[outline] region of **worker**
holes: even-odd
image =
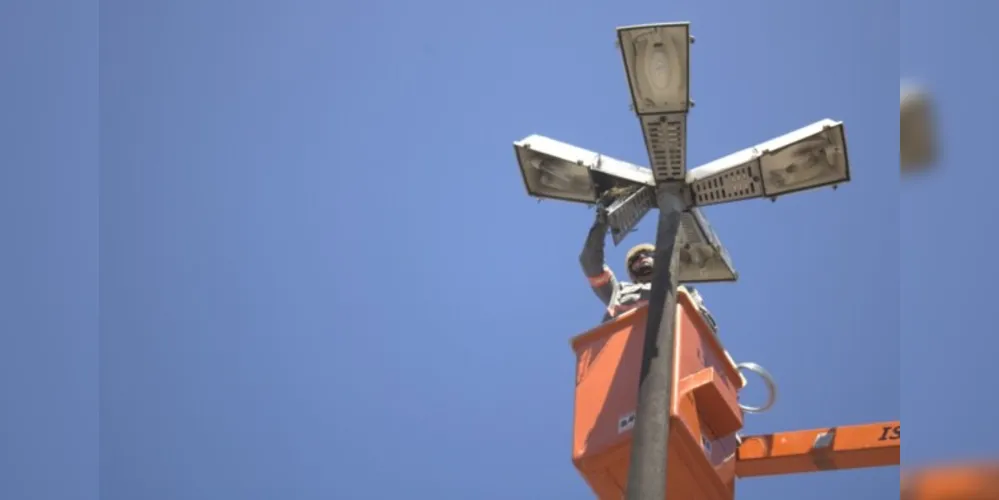
[[[619,282],[610,268],[606,265],[604,257],[605,240],[608,226],[606,207],[598,205],[596,219],[589,232],[580,257],[580,262],[584,273],[597,296],[604,302],[607,309],[602,321],[607,321],[625,312],[642,306],[648,303],[651,287],[655,247],[650,244],[640,244],[628,251],[626,258],[626,268],[631,282]]]
[[[605,239],[608,226],[606,209],[598,204],[596,220],[590,230],[580,257],[581,266],[594,291],[607,307],[603,321],[607,321],[625,312],[647,304],[650,296],[654,260],[655,246],[647,243],[640,244],[630,249],[626,256],[626,266],[631,282],[618,282],[612,270],[606,265],[604,257]],[[705,306],[699,293],[692,287],[684,287],[713,331],[717,334],[717,324]]]

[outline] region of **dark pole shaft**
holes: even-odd
[[[678,259],[677,247],[680,231],[681,208],[676,197],[668,192],[659,192],[659,213],[654,266],[643,350],[636,415],[627,483],[626,500],[665,500],[669,430],[669,412],[673,379],[673,366],[674,323],[676,306]]]

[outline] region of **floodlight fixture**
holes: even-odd
[[[618,44],[623,57],[635,111],[640,115],[652,114],[685,113],[689,108],[689,74],[690,22],[637,25],[617,28]]]
[[[723,282],[732,282],[738,280],[738,275],[732,263],[730,256],[704,215],[695,207],[681,214],[680,231],[680,239],[677,249],[679,254],[678,271],[677,279],[679,283]]]
[[[618,45],[622,55],[632,98],[632,106],[639,117],[651,168],[658,183],[684,182],[686,172],[686,114],[690,106],[689,87],[689,46],[691,41],[689,23],[667,23],[624,27],[618,29]]]
[[[616,192],[622,194],[643,186],[654,186],[655,182],[649,169],[641,167],[539,135],[532,135],[513,144],[526,188],[529,194],[536,197],[590,204],[600,203],[606,194]]]
[[[926,167],[935,159],[936,151],[932,113],[928,95],[920,89],[910,85],[902,84],[900,88],[900,165],[903,172],[915,170]]]
[[[691,170],[687,175],[692,204],[696,206],[708,205],[762,197],[774,199],[779,196],[795,192],[848,182],[850,174],[844,126],[841,122],[825,119],[749,148],[734,153]]]

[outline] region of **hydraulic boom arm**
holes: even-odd
[[[741,478],[896,465],[900,464],[900,420],[870,424],[785,432],[743,438],[737,452],[736,475]]]

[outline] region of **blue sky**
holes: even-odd
[[[993,457],[999,445],[993,422],[999,421],[999,407],[991,394],[990,369],[994,364],[993,354],[999,346],[993,334],[994,324],[987,312],[994,309],[992,285],[998,276],[993,256],[995,199],[989,187],[999,181],[999,175],[983,145],[995,140],[992,114],[999,102],[992,85],[996,72],[988,47],[996,46],[996,31],[988,21],[999,15],[999,6],[991,2],[957,2],[942,10],[937,2],[908,0],[902,4],[899,65],[903,76],[914,79],[931,91],[937,108],[941,156],[936,171],[904,181],[900,189],[901,284],[900,288],[902,355],[902,413],[906,418],[907,436],[918,436],[903,446],[903,462],[921,464],[939,460]],[[942,26],[949,26],[947,40],[942,43],[925,34]],[[959,271],[955,268],[973,267],[974,271]]]
[[[566,339],[596,323],[601,311],[575,260],[593,214],[580,207],[529,199],[518,175],[511,142],[535,132],[639,164],[647,162],[613,35],[618,25],[689,19],[694,33],[689,161],[693,166],[827,117],[845,121],[854,181],[840,188],[707,209],[707,214],[734,258],[741,282],[700,287],[734,357],[764,364],[777,376],[782,396],[773,412],[747,420],[751,433],[918,417],[918,445],[906,445],[907,460],[990,449],[980,438],[957,443],[925,415],[944,399],[954,419],[974,388],[955,384],[965,372],[933,370],[934,355],[987,362],[986,353],[939,342],[944,315],[935,307],[942,269],[929,266],[941,234],[969,234],[979,221],[938,210],[945,192],[986,190],[990,169],[969,182],[954,170],[898,185],[895,118],[896,65],[926,74],[958,61],[921,34],[939,17],[968,15],[923,9],[900,34],[897,2],[852,0],[829,5],[791,1],[588,4],[553,2],[460,3],[178,2],[101,2],[98,52],[97,9],[42,2],[3,5],[0,60],[16,78],[2,83],[6,148],[0,224],[8,233],[1,251],[0,386],[5,412],[0,419],[0,498],[31,499],[146,499],[375,499],[422,496],[448,499],[589,498],[590,492],[569,462],[573,358]],[[896,468],[741,481],[739,498],[885,498],[896,493]],[[956,244],[952,252],[976,270],[945,278],[969,300],[953,338],[976,340],[987,323],[973,314],[988,306],[979,273],[988,245]],[[955,79],[934,81],[952,124],[983,109]],[[972,148],[952,148],[944,163],[973,166]],[[650,218],[629,243],[653,238]],[[609,262],[619,270],[625,247],[609,250]],[[968,431],[987,432],[985,420],[961,423]],[[970,137],[947,136],[948,144],[971,144]],[[984,73],[969,84],[984,92]]]

